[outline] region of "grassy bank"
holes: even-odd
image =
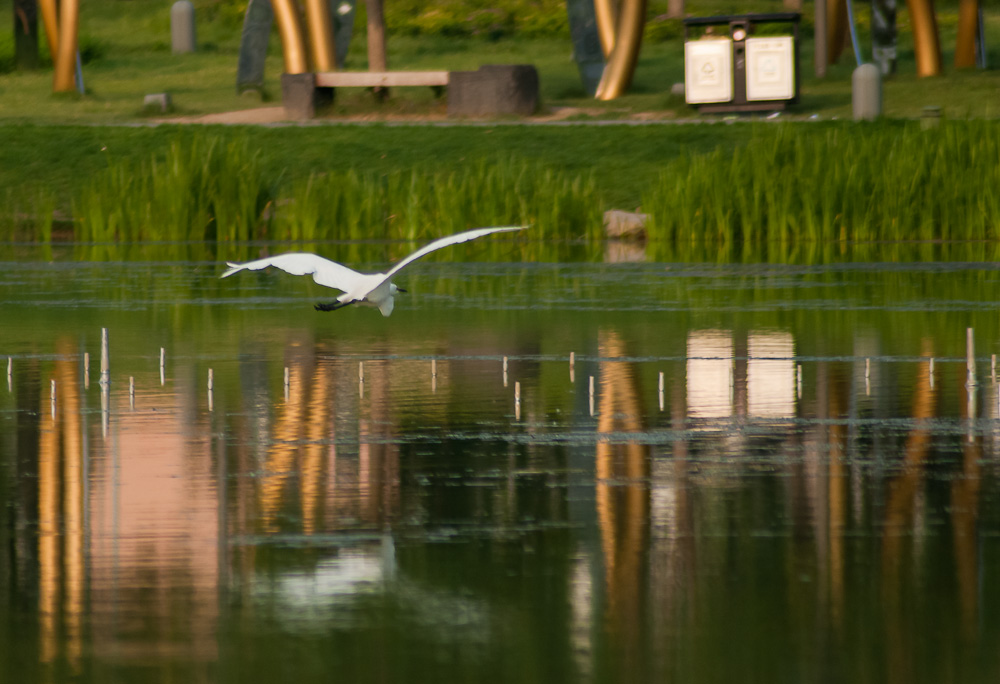
[[[418,240],[481,225],[532,224],[534,239],[599,241],[604,210],[640,207],[650,215],[649,238],[655,255],[701,254],[703,258],[780,258],[783,252],[833,245],[911,241],[977,241],[1000,244],[1000,127],[991,122],[950,121],[926,130],[918,122],[865,125],[768,123],[707,127],[388,127],[286,128],[263,131],[240,129],[94,129],[122,137],[97,149],[96,141],[58,194],[48,184],[33,182],[10,194],[0,219],[8,234],[45,243],[53,238],[53,208],[61,207],[66,219],[54,229],[56,236],[90,243],[153,242],[208,243],[219,258],[238,256],[245,241]],[[60,135],[75,128],[19,128],[22,137]]]
[[[42,38],[42,68],[34,71],[13,72],[13,40],[10,31],[0,32],[0,121],[79,123],[136,122],[146,118],[140,110],[145,93],[171,92],[176,109],[172,116],[189,117],[261,107],[261,100],[237,95],[234,86],[241,23],[240,2],[209,0],[196,1],[199,52],[189,55],[170,54],[169,4],[154,0],[100,0],[81,4],[80,39],[86,95],[53,97],[48,55]],[[573,108],[577,119],[620,118],[653,113],[658,117],[700,117],[669,89],[683,78],[682,28],[679,20],[666,18],[667,0],[651,0],[642,51],[630,92],[620,99],[602,104],[585,95],[573,60],[563,0],[507,1],[489,4],[460,0],[432,4],[408,1],[386,4],[389,66],[395,69],[474,69],[485,63],[532,63],[538,67],[545,110]],[[916,79],[909,17],[904,3],[899,3],[899,64],[897,74],[885,84],[885,111],[889,116],[916,117],[928,105],[940,106],[951,117],[995,117],[1000,115],[995,96],[1000,90],[1000,70],[957,72],[951,68],[957,23],[957,1],[939,1],[936,5],[946,78]],[[849,49],[823,80],[814,78],[811,7],[807,5],[801,44],[802,97],[791,116],[850,117],[850,75],[856,63]],[[424,88],[399,88],[382,104],[363,90],[341,92],[333,116],[440,116],[444,107]],[[780,0],[687,0],[686,13],[695,16],[784,9]],[[281,47],[275,31],[269,44],[265,89],[272,102],[280,97]],[[1000,10],[985,5],[988,63],[1000,64]],[[363,10],[359,11],[347,63],[349,69],[367,68]],[[863,58],[871,59],[868,4],[855,4]],[[12,16],[11,0],[0,0],[0,16]]]

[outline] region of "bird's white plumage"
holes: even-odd
[[[337,299],[342,306],[356,301],[378,307],[384,316],[390,316],[394,305],[394,294],[399,290],[391,281],[395,274],[412,262],[432,252],[442,248],[476,239],[490,234],[523,230],[526,226],[506,226],[475,229],[438,239],[410,254],[384,273],[365,274],[311,253],[289,253],[240,264],[229,262],[229,268],[220,277],[227,277],[242,270],[259,270],[273,266],[293,275],[312,275],[315,283],[344,292]]]

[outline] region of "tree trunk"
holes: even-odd
[[[366,0],[367,16],[368,57],[369,71],[382,72],[387,70],[385,31],[384,17],[382,0]],[[375,88],[374,92],[380,97],[384,98],[387,94],[387,88]]]

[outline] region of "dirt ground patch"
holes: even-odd
[[[580,107],[551,107],[534,116],[523,119],[529,122],[553,122],[577,120],[595,120],[650,121],[675,119],[674,113],[667,111],[637,112]],[[156,119],[155,123],[229,124],[238,125],[269,125],[293,122],[285,116],[284,108],[280,105],[262,107],[196,116],[186,116],[164,117]],[[427,122],[458,121],[443,114],[390,114],[375,112],[347,116],[321,117],[314,120],[316,122],[404,122],[420,123]]]

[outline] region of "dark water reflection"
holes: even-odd
[[[369,309],[316,315],[309,286],[266,276],[219,285],[214,264],[127,264],[118,280],[104,266],[21,263],[0,282],[0,360],[13,359],[9,386],[0,388],[0,681],[424,681],[993,681],[1000,668],[998,469],[1000,397],[991,364],[997,345],[997,278],[992,264],[932,264],[811,268],[641,264],[438,266],[407,283],[413,294],[388,321]],[[111,385],[102,393],[96,362],[102,325],[112,333]],[[969,326],[976,344],[974,385],[964,359]],[[159,347],[168,361],[161,381]]]

